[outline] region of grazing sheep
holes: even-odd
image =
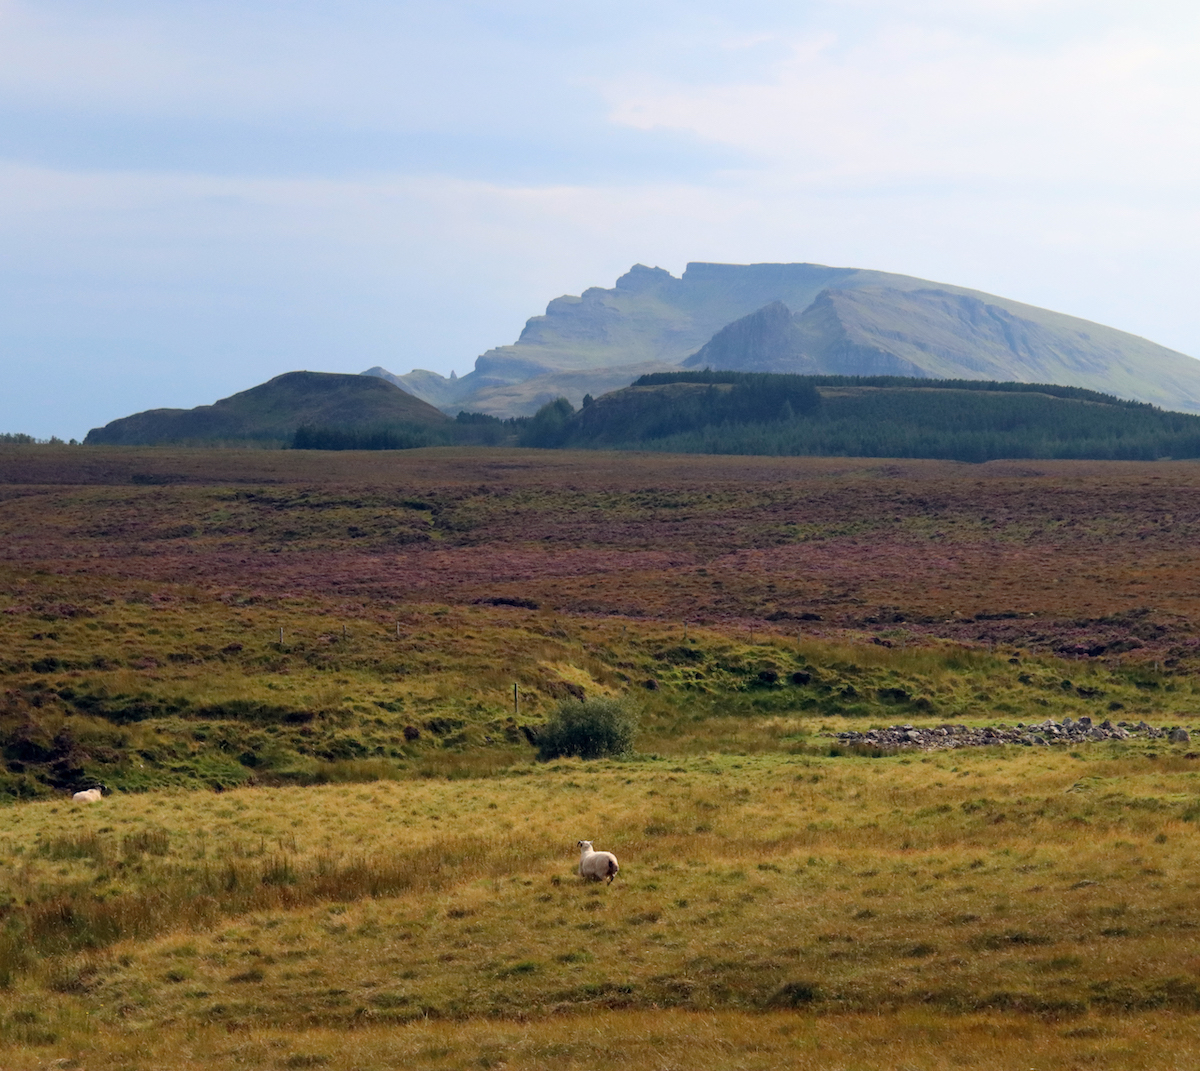
[[[75,792],[72,797],[73,802],[86,803],[90,803],[102,801],[103,795],[101,788],[92,788],[85,790]]]
[[[591,841],[578,841],[581,854],[579,868],[579,872],[581,876],[591,880],[600,881],[606,879],[610,885],[620,869],[616,858],[612,853],[594,851]]]

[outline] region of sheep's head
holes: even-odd
[[[577,846],[580,848],[581,852],[585,852],[593,850],[592,842],[581,840],[577,842]]]

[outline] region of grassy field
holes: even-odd
[[[437,451],[379,455],[19,448],[0,455],[0,749],[0,920],[0,1040],[5,1068],[434,1067],[1189,1068],[1196,1065],[1200,987],[1196,861],[1200,743],[1150,740],[901,753],[839,746],[830,733],[899,723],[997,725],[1079,716],[1200,729],[1195,676],[1194,468],[1181,464],[1008,466]],[[641,711],[635,756],[537,763],[530,738],[555,705],[583,695],[623,696]],[[619,854],[622,872],[612,887],[580,884],[573,844],[582,837]],[[66,790],[99,780],[114,791],[97,805],[72,804]]]
[[[693,1029],[707,1036],[714,1067],[755,1067],[798,1058],[815,1067],[874,1066],[894,1022],[914,1067],[993,1066],[1000,1053],[1031,1066],[1188,1067],[1194,1059],[1200,967],[1195,940],[1197,764],[1174,751],[1110,744],[1073,755],[1063,750],[993,749],[872,759],[763,754],[540,764],[489,778],[122,795],[92,806],[50,802],[26,803],[0,813],[10,933],[0,1005],[9,1066],[39,1066],[58,1053],[89,1067],[255,1065],[356,1067],[414,1054],[433,1066],[594,1066],[586,1052],[601,1021],[615,1037],[606,1050],[682,1060]],[[623,873],[612,886],[582,885],[573,872],[572,840],[589,835],[620,855]]]

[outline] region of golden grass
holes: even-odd
[[[874,759],[772,754],[650,761],[558,762],[497,777],[112,797],[90,807],[35,802],[0,811],[0,895],[28,937],[0,999],[0,1031],[17,1062],[71,1057],[88,1066],[301,1066],[309,1056],[339,1068],[418,1058],[420,1066],[586,1067],[598,1025],[615,1035],[608,1051],[631,1067],[686,1063],[685,1037],[703,1037],[703,1067],[877,1066],[882,1038],[901,1036],[887,1066],[1170,1066],[1200,1004],[1193,813],[1199,784],[1195,761],[1089,747],[1078,752],[1009,749]],[[586,837],[619,854],[623,872],[613,887],[582,884],[575,876],[573,842]]]
[[[45,1069],[49,1052],[66,1052],[62,1066],[116,1071],[122,1069],[326,1068],[330,1071],[390,1067],[441,1069],[505,1068],[514,1071],[577,1071],[615,1066],[640,1069],[689,1068],[723,1071],[794,1068],[804,1071],[956,1071],[963,1068],[1052,1070],[1087,1067],[1120,1071],[1191,1071],[1200,1061],[1195,1016],[1164,1012],[1102,1017],[1081,1026],[985,1012],[948,1019],[918,1008],[889,1015],[816,1015],[809,1013],[700,1013],[669,1009],[651,1011],[602,1011],[515,1022],[476,1019],[464,1021],[420,1020],[397,1027],[362,1026],[353,1030],[252,1028],[230,1032],[223,1025],[136,1032],[95,1028],[74,1045],[57,1047],[13,1041],[4,1050],[5,1067],[26,1071]],[[56,1020],[49,1016],[25,1025],[27,1036],[50,1033]],[[64,1016],[67,1025],[82,1026],[79,1017]]]

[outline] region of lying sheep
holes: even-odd
[[[599,881],[606,879],[610,884],[619,871],[619,865],[615,856],[609,852],[598,852],[593,849],[592,841],[577,841],[581,854],[579,868],[579,872],[582,877],[592,880]]]
[[[72,797],[73,802],[82,803],[90,803],[102,801],[103,795],[101,788],[92,788],[85,790],[75,792]]]

